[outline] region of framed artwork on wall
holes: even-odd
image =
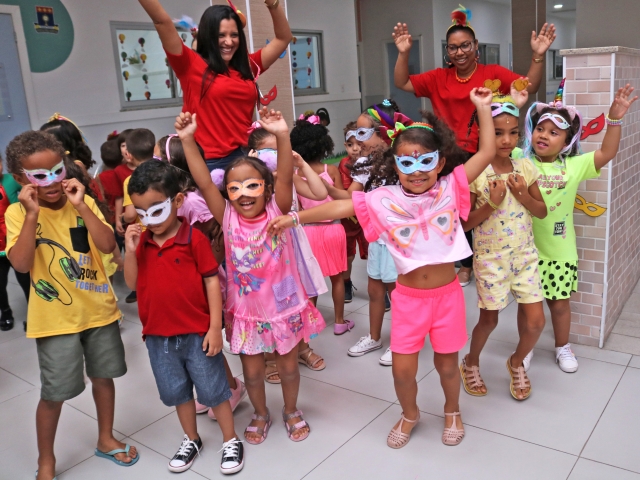
[[[290,45],[292,76],[295,96],[326,94],[327,92],[325,83],[323,49],[323,33],[319,31],[301,30],[292,31],[293,39]]]

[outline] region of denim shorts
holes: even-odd
[[[187,334],[169,337],[150,335],[146,337],[146,344],[148,351],[151,365],[160,396],[161,401],[168,406],[177,406],[193,399],[193,387],[195,386],[198,402],[206,406],[214,407],[231,398],[231,393],[226,376],[222,352],[212,357],[208,357],[202,349],[204,337],[197,334]]]
[[[397,271],[393,259],[386,246],[378,243],[379,242],[369,243],[367,265],[367,273],[369,277],[376,280],[380,280],[384,283],[395,283],[397,279]]]

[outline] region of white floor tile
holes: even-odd
[[[40,388],[40,373],[36,349],[36,343],[35,339],[27,339],[23,334],[13,340],[0,344],[0,367],[25,381]]]
[[[574,468],[567,480],[601,480],[605,479],[616,480],[640,480],[640,474],[617,468],[604,464],[580,458]]]
[[[37,388],[39,388],[11,374],[4,370],[0,369],[0,404],[10,399],[18,396],[24,393]]]
[[[628,366],[631,367],[636,368],[640,368],[640,356],[636,355],[634,355],[630,361]]]

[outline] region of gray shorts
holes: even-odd
[[[108,325],[90,329],[74,334],[50,336],[36,339],[38,359],[41,375],[41,398],[50,401],[65,401],[75,397],[84,391],[85,387],[84,378],[84,368],[89,378],[106,378],[111,379],[123,376],[127,371],[124,348],[121,338],[118,322],[115,321]]]

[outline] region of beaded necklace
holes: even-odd
[[[459,78],[458,74],[457,73],[457,68],[455,74],[456,80],[460,83],[464,84],[469,82],[476,71],[477,69],[478,63],[476,62],[474,69],[468,77],[464,79]]]

